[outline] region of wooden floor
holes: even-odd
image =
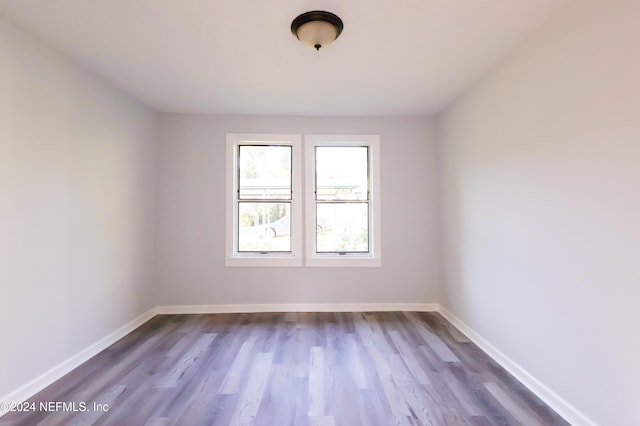
[[[564,421],[439,315],[435,313],[273,313],[158,316],[35,396],[31,401],[67,403],[48,412],[9,413],[0,419],[1,425],[227,425],[450,425],[566,425]]]

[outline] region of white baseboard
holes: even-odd
[[[354,303],[320,304],[309,303],[307,304],[228,304],[160,306],[153,308],[66,360],[12,392],[0,398],[0,402],[23,402],[103,350],[157,315],[164,314],[248,313],[259,312],[360,312],[393,311],[438,312],[484,351],[572,425],[581,426],[595,426],[595,423],[504,354],[447,309],[436,303]],[[0,417],[7,412],[0,407]]]
[[[15,390],[8,394],[0,397],[0,402],[20,403],[28,399],[85,362],[123,337],[130,333],[155,316],[156,316],[156,308],[152,308],[143,314],[124,325],[81,351]],[[0,405],[0,416],[6,413],[7,409],[4,405]]]
[[[221,313],[242,313],[265,312],[364,312],[387,311],[402,311],[435,312],[439,310],[439,305],[434,303],[349,303],[323,304],[310,303],[306,304],[226,304],[204,305],[188,305],[160,306],[156,308],[157,314],[198,314]]]
[[[571,424],[575,426],[596,426],[596,423],[590,419],[561,397],[545,385],[523,368],[503,353],[446,308],[440,305],[439,311],[442,316],[457,328],[479,347],[539,398],[558,413],[562,417]]]

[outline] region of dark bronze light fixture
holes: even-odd
[[[330,44],[340,35],[343,29],[343,22],[337,15],[324,11],[311,11],[302,14],[295,18],[291,25],[291,31],[302,43],[317,50]]]

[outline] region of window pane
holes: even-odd
[[[368,203],[318,203],[316,207],[316,229],[317,253],[359,252],[369,252],[368,235]]]
[[[316,200],[368,200],[368,147],[348,146],[317,146],[315,150],[316,174]]]
[[[239,225],[238,246],[238,252],[291,252],[291,242],[290,235],[291,231],[290,216],[291,203],[264,203],[240,202],[238,208],[239,216],[238,221]]]
[[[239,150],[239,199],[266,199],[291,200],[291,173],[292,169],[291,160],[291,146],[240,145]]]

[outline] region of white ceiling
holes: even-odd
[[[155,109],[168,112],[320,115],[419,115],[436,113],[499,59],[572,0],[177,0],[0,0],[0,15],[37,35]],[[290,32],[291,21],[298,15],[309,10],[327,10],[340,16],[344,22],[344,32],[334,44],[317,52],[302,45]]]

